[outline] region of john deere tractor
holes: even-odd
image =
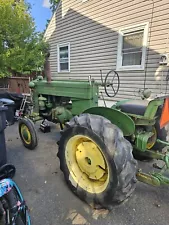
[[[157,186],[164,184],[169,184],[169,178],[163,175],[169,167],[169,154],[167,150],[162,152],[163,147],[169,146],[169,144],[166,140],[166,133],[164,126],[169,120],[169,115],[165,115],[167,111],[168,97],[159,97],[151,100],[147,100],[150,94],[147,90],[142,91],[142,100],[126,100],[118,102],[111,107],[98,107],[99,88],[103,86],[108,96],[113,96],[118,93],[119,85],[119,77],[116,71],[111,71],[107,75],[104,81],[96,82],[89,77],[89,81],[71,80],[55,80],[49,81],[40,77],[35,80],[31,81],[29,85],[33,94],[34,112],[30,115],[25,115],[19,122],[19,130],[21,139],[23,143],[27,148],[32,150],[36,148],[37,144],[37,137],[34,122],[38,120],[49,121],[61,124],[61,137],[59,143],[58,155],[60,162],[60,168],[70,189],[81,199],[90,205],[95,208],[110,208],[115,204],[121,203],[126,199],[130,197],[134,190],[138,181]],[[136,159],[145,160],[157,159],[165,162],[162,167],[156,164],[153,166],[159,171],[147,173],[141,172],[138,168],[138,164]],[[114,85],[115,79],[118,81],[115,89]]]

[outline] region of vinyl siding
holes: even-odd
[[[104,98],[108,101],[117,101],[123,99],[135,97],[134,92],[137,89],[144,87],[144,81],[146,78],[146,88],[150,88],[153,94],[153,95],[160,94],[161,91],[166,92],[166,84],[165,78],[167,74],[168,68],[159,66],[159,62],[160,54],[165,53],[169,53],[169,0],[154,0],[154,10],[153,7],[153,1],[146,0],[93,0],[89,0],[83,3],[81,0],[63,0],[60,4],[49,25],[45,34],[45,38],[49,41],[51,49],[50,61],[51,65],[52,79],[77,79],[86,80],[90,74],[95,80],[100,81],[100,70],[102,70],[104,77],[111,69],[116,70],[118,41],[118,31],[122,28],[139,24],[149,22],[148,47],[146,59],[146,71],[119,71],[118,73],[120,77],[120,88],[119,92],[115,98],[111,99],[104,94]],[[70,43],[70,73],[57,73],[57,44]],[[100,91],[105,92],[100,87]],[[169,86],[167,92],[169,95]]]

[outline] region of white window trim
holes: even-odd
[[[58,70],[57,68],[58,72],[59,73],[70,73],[70,43],[61,43],[57,45],[57,58]],[[68,64],[68,70],[62,70],[61,72],[60,67],[60,47],[66,47],[64,46],[68,46],[68,62],[69,66]]]
[[[137,70],[143,70],[145,69],[146,55],[147,49],[148,37],[149,23],[143,23],[141,24],[124,28],[120,29],[119,31],[118,44],[117,57],[117,61],[116,70],[119,71]],[[143,28],[144,28],[143,42],[142,53],[142,63],[141,65],[123,66],[122,65],[122,48],[123,34],[127,33],[131,31],[136,31],[142,28]]]

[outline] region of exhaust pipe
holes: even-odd
[[[44,66],[44,72],[47,79],[47,82],[50,83],[51,81],[51,76],[50,63],[49,59],[50,55],[50,53],[48,53],[46,57],[45,63]]]

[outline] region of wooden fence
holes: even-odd
[[[0,92],[7,91],[8,89],[8,79],[6,78],[0,78]]]
[[[0,81],[0,89],[1,93],[3,91],[16,92],[14,93],[29,94],[30,92],[29,86],[30,78],[28,77],[12,77],[10,78],[1,78]]]

